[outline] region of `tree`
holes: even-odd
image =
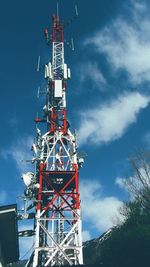
[[[130,157],[130,161],[133,174],[134,175],[125,180],[125,182],[124,182],[130,196],[131,201],[126,204],[124,208],[125,210],[126,208],[126,215],[129,215],[127,214],[130,210],[131,213],[136,210],[138,209],[140,213],[145,213],[150,214],[150,152],[140,151],[138,151],[134,156]]]
[[[125,185],[130,195],[130,200],[124,204],[123,208],[120,210],[121,214],[125,216],[125,221],[120,225],[113,229],[110,237],[102,244],[100,249],[101,251],[100,256],[97,260],[97,264],[102,261],[104,267],[120,267],[140,266],[145,267],[149,266],[150,259],[149,255],[150,247],[150,152],[141,151],[136,153],[136,155],[131,157],[130,159],[133,175],[126,180]]]
[[[141,267],[145,267],[149,266],[149,261],[150,261],[149,257],[150,245],[150,229],[149,224],[141,224],[137,225],[133,223],[132,225],[126,223],[121,226],[113,230],[111,236],[101,244],[100,251],[100,255],[97,259],[97,266],[110,267],[134,267],[132,266]]]
[[[120,223],[112,229],[107,238],[94,240],[87,243],[84,249],[84,254],[86,258],[86,264],[90,264],[94,263],[95,266],[104,267],[134,267],[132,266],[141,267],[146,267],[150,265],[150,199],[150,152],[139,152],[135,154],[137,155],[131,157],[130,160],[132,168],[133,175],[125,180],[125,185],[130,195],[130,200],[125,203],[123,207],[120,211],[124,216],[125,218],[124,222]]]

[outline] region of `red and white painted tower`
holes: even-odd
[[[36,135],[35,142],[32,147],[34,152],[35,173],[29,173],[23,174],[23,179],[27,186],[26,193],[26,197],[33,201],[33,205],[35,208],[35,241],[32,254],[26,266],[46,266],[63,265],[67,264],[72,265],[83,264],[82,243],[82,225],[80,211],[79,176],[78,171],[84,161],[83,158],[78,156],[77,151],[77,145],[76,134],[71,132],[69,128],[70,126],[67,120],[66,97],[66,86],[67,80],[71,78],[70,70],[64,60],[64,27],[60,20],[58,15],[52,17],[52,36],[50,39],[47,28],[45,32],[47,43],[52,43],[52,50],[51,61],[45,65],[46,93],[46,102],[43,108],[44,114],[43,118],[36,118]],[[44,134],[43,129],[43,122],[46,125]]]

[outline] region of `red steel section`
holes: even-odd
[[[40,185],[38,193],[38,201],[37,210],[44,211],[45,212],[49,211],[50,213],[50,218],[53,218],[56,213],[56,212],[60,212],[62,216],[62,210],[63,211],[72,211],[74,215],[73,211],[79,209],[80,207],[79,192],[78,171],[78,167],[77,165],[73,166],[75,167],[72,177],[66,182],[64,181],[62,188],[60,190],[56,190],[52,184],[52,180],[48,177],[51,176],[51,172],[47,171],[44,170],[45,166],[44,162],[41,165],[40,163],[39,179]],[[45,206],[41,205],[43,204],[45,198],[49,199],[47,198],[52,197],[51,201]],[[62,201],[60,205],[59,205],[56,210],[55,203],[58,198],[59,197],[60,197]],[[48,191],[51,190],[51,193],[47,192],[47,193],[43,192],[43,183],[45,188],[46,187]],[[74,183],[73,187],[71,190],[70,186],[73,181]],[[64,172],[59,171],[59,175],[66,173]],[[57,172],[53,172],[53,174],[57,174]],[[66,222],[67,220],[69,224],[69,222],[66,217]],[[66,215],[63,215],[64,219]]]
[[[55,15],[53,15],[52,18],[52,42],[64,42],[64,32],[63,25],[64,24],[60,23],[59,17]]]
[[[66,108],[62,109],[64,110],[58,111],[54,108],[51,110],[50,117],[50,132],[53,133],[57,131],[59,131],[63,133],[64,134],[68,133],[67,132],[67,115]]]

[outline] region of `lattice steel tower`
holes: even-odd
[[[66,107],[66,81],[71,78],[70,70],[65,63],[64,58],[64,27],[60,20],[58,15],[52,17],[52,35],[50,39],[47,28],[45,31],[45,36],[48,44],[52,43],[51,56],[51,61],[45,65],[46,93],[46,103],[43,109],[44,113],[44,118],[36,118],[36,135],[35,142],[32,147],[34,154],[33,161],[35,165],[35,173],[29,172],[23,174],[22,177],[27,187],[25,191],[26,198],[33,202],[35,210],[35,241],[32,254],[26,266],[50,266],[67,264],[72,265],[83,264],[82,243],[82,227],[80,211],[79,176],[78,171],[82,164],[84,159],[77,154],[77,147],[76,134],[71,132],[69,128],[70,126],[67,120]],[[39,127],[39,123],[46,123],[45,132],[43,135],[43,126]]]

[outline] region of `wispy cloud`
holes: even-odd
[[[119,70],[123,70],[127,72],[129,76],[129,80],[134,84],[139,84],[146,81],[150,81],[150,30],[150,18],[148,10],[149,10],[144,1],[142,3],[138,1],[130,1],[130,9],[128,9],[128,19],[121,16],[117,17],[111,24],[103,28],[103,30],[97,32],[92,36],[86,39],[84,44],[91,45],[95,47],[97,52],[105,54],[108,61],[112,67],[112,70],[118,71]]]
[[[94,143],[98,145],[100,144],[109,142],[117,139],[123,136],[127,129],[132,123],[136,122],[138,113],[149,104],[150,98],[137,92],[126,92],[118,97],[117,99],[114,99],[109,102],[105,103],[94,109],[86,110],[86,113],[82,112],[80,118],[81,116],[79,131],[78,130],[79,140],[80,144],[89,143]]]
[[[92,87],[96,87],[97,90],[103,91],[107,82],[106,83],[106,78],[105,80],[104,76],[99,68],[98,64],[95,62],[88,62],[84,63],[81,63],[78,67],[78,69],[80,81],[82,83],[89,81],[88,82],[90,81],[92,85]]]
[[[26,161],[31,159],[32,157],[31,151],[31,147],[33,142],[33,138],[30,136],[26,136],[24,137],[19,138],[21,139],[16,140],[15,144],[14,144],[7,149],[4,150],[0,153],[3,158],[7,160],[9,160],[9,157],[13,157],[11,158],[15,161],[17,169],[20,171],[28,170],[27,169],[27,163]]]
[[[102,194],[102,187],[99,181],[95,180],[90,181],[86,180],[82,180],[80,186],[82,205],[82,211],[83,221],[88,222],[89,228],[94,228],[98,230],[99,232],[103,232],[105,231],[114,225],[114,221],[117,216],[121,219],[121,217],[119,213],[119,209],[122,205],[122,202],[117,198],[113,196],[107,197],[103,197]],[[87,230],[90,231],[90,229]]]
[[[6,204],[5,203],[7,199],[7,194],[5,190],[1,190],[0,193],[0,205]]]
[[[122,189],[127,190],[127,183],[126,185],[127,179],[123,177],[117,177],[115,180],[115,184],[117,185]]]
[[[143,142],[146,147],[146,149],[150,149],[150,132],[146,132],[148,133],[145,133],[142,139]]]
[[[83,242],[85,242],[91,239],[91,236],[89,231],[87,230],[83,231],[82,234]]]
[[[139,167],[138,169],[138,173],[134,173],[133,176],[126,177],[117,177],[115,180],[115,184],[119,186],[119,187],[127,192],[128,192],[129,195],[131,200],[134,200],[135,197],[137,197],[137,193],[141,191],[141,189],[145,188],[150,187],[150,167],[148,163],[147,165],[145,160],[145,165],[143,164],[144,167]],[[142,160],[141,158],[141,162],[142,164]]]
[[[9,120],[8,123],[10,127],[14,129],[15,128],[16,129],[18,124],[18,120],[16,116],[12,116]]]

